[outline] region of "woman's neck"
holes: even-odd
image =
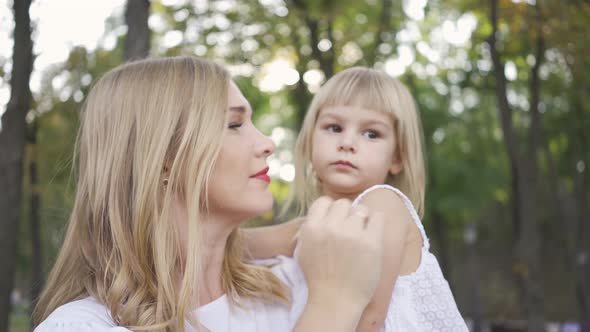
[[[224,291],[222,285],[222,276],[226,245],[230,234],[234,230],[239,226],[239,223],[231,223],[222,218],[210,216],[201,216],[199,223],[201,237],[203,242],[201,246],[203,252],[201,257],[202,271],[200,275],[196,276],[196,285],[198,285],[198,292],[197,296],[199,305],[203,305],[209,303],[223,295]],[[185,208],[180,204],[175,202],[174,218],[180,223],[179,227],[181,244],[184,250],[188,250],[189,239],[187,239],[189,218]]]
[[[203,246],[205,253],[203,257],[203,274],[198,278],[199,292],[198,296],[200,305],[206,304],[218,298],[224,294],[224,291],[221,283],[222,279],[223,266],[225,254],[225,250],[228,239],[233,229],[223,226],[225,223],[212,220],[205,221],[201,225],[204,242]]]

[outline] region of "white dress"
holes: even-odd
[[[457,308],[448,284],[443,275],[436,259],[429,251],[429,243],[416,211],[407,197],[397,189],[386,185],[379,185],[368,189],[355,200],[354,205],[368,192],[380,188],[385,188],[396,192],[402,199],[423,237],[422,259],[416,271],[410,275],[398,277],[385,321],[381,331],[392,332],[464,332],[469,331]],[[290,308],[284,305],[263,303],[256,301],[246,301],[247,309],[232,307],[225,295],[197,309],[196,313],[201,323],[212,332],[291,332],[307,301],[307,288],[304,276],[294,258],[280,256],[273,259],[255,261],[259,264],[272,264],[271,271],[283,282],[287,285],[291,292],[292,303]],[[131,332],[123,327],[117,327],[113,321],[107,308],[90,297],[65,304],[56,309],[51,315],[36,328],[34,332]],[[186,324],[187,332],[196,331]]]
[[[398,277],[394,287],[393,294],[388,310],[384,326],[381,331],[391,332],[395,331],[412,332],[421,332],[425,331],[434,332],[459,332],[468,331],[466,324],[459,312],[449,286],[443,275],[436,258],[429,250],[429,242],[422,224],[416,211],[410,200],[400,190],[388,185],[376,185],[366,190],[353,201],[354,206],[369,192],[378,189],[386,189],[391,190],[400,196],[404,204],[408,209],[422,236],[423,242],[421,257],[421,261],[416,271],[408,275]]]

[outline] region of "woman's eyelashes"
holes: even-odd
[[[228,126],[229,129],[234,129],[234,130],[239,128],[242,127],[243,123],[241,122],[230,122]]]

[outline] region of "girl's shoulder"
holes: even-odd
[[[414,206],[408,197],[400,190],[390,185],[384,184],[371,186],[356,197],[352,204],[355,205],[361,203],[371,208],[376,208],[386,215],[386,219],[390,219],[391,221],[404,228],[410,224],[415,224],[418,229],[423,240],[423,247],[428,250],[429,248],[429,242],[420,218]]]
[[[387,184],[380,184],[368,188],[356,197],[352,204],[353,206],[363,202],[371,201],[386,208],[391,209],[401,210],[410,214],[411,219],[419,222],[420,220],[413,205],[407,196],[397,188]]]
[[[355,205],[359,203],[366,197],[369,195],[379,195],[378,193],[386,197],[394,197],[399,198],[406,206],[406,200],[408,204],[409,203],[413,210],[415,210],[408,197],[402,192],[398,189],[390,185],[386,184],[377,184],[379,185],[374,185],[366,189],[356,197],[352,204]]]
[[[117,327],[111,317],[109,309],[92,297],[87,297],[82,299],[69,302],[59,307],[55,310],[40,324],[35,328],[34,332],[62,332],[77,331],[84,332],[89,331],[120,332],[132,332],[124,327]]]

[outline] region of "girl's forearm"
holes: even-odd
[[[260,259],[275,257],[279,255],[292,256],[296,243],[295,237],[305,218],[297,218],[280,224],[269,226],[250,228],[243,229],[246,249],[253,258]]]

